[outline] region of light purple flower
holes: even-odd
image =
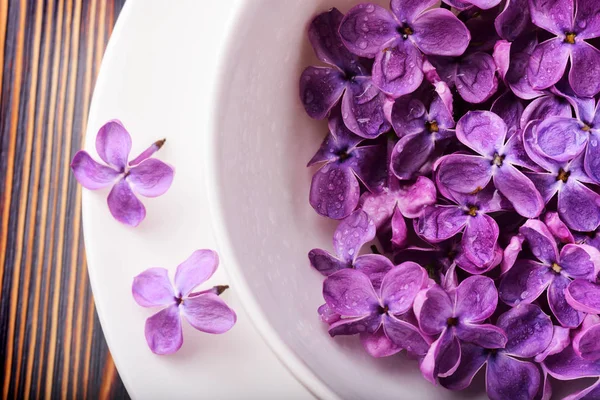
[[[387,96],[374,86],[368,69],[362,64],[359,57],[349,52],[342,43],[338,32],[343,15],[339,10],[333,7],[330,11],[320,14],[311,22],[308,32],[309,39],[319,60],[330,66],[320,67],[312,66],[305,69],[300,79],[299,91],[301,100],[308,115],[316,119],[324,119],[342,98],[341,107],[344,123],[353,133],[366,138],[373,138],[388,130],[390,126],[385,118],[383,108]]]
[[[507,340],[505,348],[499,349],[486,349],[476,344],[468,343],[462,343],[461,350],[463,356],[459,366],[451,376],[440,378],[440,383],[445,387],[452,390],[461,390],[469,386],[476,373],[486,364],[486,388],[489,398],[493,400],[518,399],[532,400],[539,397],[547,399],[550,395],[544,396],[550,389],[540,368],[535,364],[527,360],[541,353],[550,345],[553,334],[553,327],[550,317],[542,312],[538,305],[522,304],[513,308],[499,317],[496,326],[506,333]]]
[[[499,293],[502,301],[512,306],[522,303],[530,303],[536,300],[546,289],[548,302],[551,310],[562,326],[572,328],[579,326],[583,320],[584,314],[576,310],[568,303],[565,297],[565,290],[573,278],[590,278],[600,265],[600,254],[594,249],[586,245],[567,244],[559,252],[555,239],[544,223],[538,220],[529,220],[520,229],[520,233],[526,240],[533,254],[537,260],[521,259],[517,260],[515,264],[503,277],[499,286]]]
[[[461,154],[453,154],[440,158],[437,170],[437,178],[438,184],[452,191],[463,193],[475,193],[485,187],[493,179],[494,186],[508,199],[519,214],[525,217],[537,217],[544,208],[544,201],[532,181],[516,167],[535,169],[536,167],[526,155],[520,135],[513,135],[505,142],[508,131],[506,124],[496,114],[486,111],[471,111],[464,115],[457,124],[456,134],[459,141],[474,151],[479,155]]]
[[[576,94],[583,97],[592,97],[600,91],[600,51],[586,41],[600,36],[600,4],[595,0],[529,0],[532,22],[539,27],[557,36],[538,45],[532,54],[528,68],[528,76],[533,87],[537,89],[545,89],[557,83],[564,74],[569,59],[570,61],[569,81]]]
[[[460,258],[456,260],[459,267],[472,274],[480,274],[488,271],[500,263],[502,258],[502,251],[497,244],[499,229],[495,220],[487,214],[505,209],[501,196],[493,188],[489,187],[473,195],[465,195],[457,193],[452,194],[442,193],[456,204],[444,205],[440,204],[426,207],[421,216],[415,223],[415,229],[420,236],[431,243],[438,243],[448,239],[462,232]]]
[[[309,199],[311,205],[319,214],[334,219],[342,219],[346,217],[357,207],[360,196],[360,190],[359,179],[370,190],[375,191],[382,186],[387,178],[386,155],[387,150],[385,145],[376,144],[357,146],[364,140],[353,134],[344,124],[338,111],[334,111],[329,121],[329,132],[314,157],[309,161],[308,166],[318,164],[322,165],[312,178]]]
[[[181,317],[187,320],[190,325],[199,331],[215,334],[221,334],[232,328],[236,321],[236,314],[218,296],[229,286],[216,286],[211,289],[197,292],[192,292],[195,288],[210,278],[218,267],[218,254],[211,250],[198,250],[177,267],[172,285],[167,270],[163,268],[151,268],[136,276],[133,281],[132,293],[135,300],[141,307],[163,307],[163,309],[147,319],[145,327],[145,336],[150,349],[157,354],[170,354],[176,352],[183,343],[183,335]]]
[[[387,355],[405,348],[410,354],[421,355],[426,353],[429,346],[429,339],[421,333],[417,327],[405,320],[404,316],[409,315],[412,308],[414,299],[418,292],[428,284],[427,272],[417,264],[412,262],[407,262],[393,268],[384,276],[380,288],[375,289],[369,277],[362,272],[354,269],[343,269],[327,277],[323,284],[323,295],[327,305],[331,310],[339,315],[340,319],[330,325],[329,332],[331,336],[360,334],[367,335],[367,342],[362,341],[366,349],[382,355]],[[375,350],[382,345],[382,339],[386,342],[385,346],[387,350]],[[370,340],[377,341],[377,343],[368,342]]]
[[[131,137],[120,121],[112,120],[101,127],[96,138],[96,149],[99,156],[107,165],[103,165],[97,162],[85,151],[80,151],[75,154],[71,164],[71,168],[78,182],[87,189],[92,190],[113,186],[107,198],[109,209],[114,218],[120,222],[134,227],[139,225],[145,217],[147,210],[135,194],[147,197],[156,197],[162,195],[170,188],[174,174],[174,169],[166,163],[150,157],[164,145],[164,140],[157,141],[133,160],[128,162],[132,144]]]
[[[436,3],[436,0],[413,1],[409,0],[391,0],[391,12],[379,6],[369,3],[360,4],[350,9],[341,24],[339,31],[343,42],[351,52],[363,57],[374,58],[373,73],[373,82],[383,91],[396,98],[414,91],[419,87],[423,79],[423,62],[421,52],[427,55],[458,56],[464,52],[470,40],[470,35],[466,26],[448,10],[437,8],[426,10]]]
[[[415,301],[414,309],[421,331],[428,335],[434,336],[439,335],[438,339],[432,343],[420,366],[423,376],[434,384],[437,376],[443,377],[452,375],[461,362],[461,342],[472,343],[485,348],[493,349],[504,348],[507,339],[503,330],[495,326],[482,323],[495,312],[498,300],[498,295],[492,279],[481,276],[471,276],[463,281],[451,295],[440,287],[436,285],[419,293]]]

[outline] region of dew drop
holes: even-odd
[[[362,40],[358,42],[358,47],[363,50],[367,48],[368,44],[366,40]]]
[[[365,9],[365,10],[367,13],[371,13],[374,12],[375,8],[376,7],[372,4],[368,4]]]
[[[305,91],[304,100],[305,104],[311,104],[314,100],[314,95],[311,90],[307,90]]]

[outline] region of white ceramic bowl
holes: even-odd
[[[383,359],[375,359],[366,354],[356,337],[330,339],[325,325],[319,321],[316,309],[323,301],[321,293],[323,277],[309,267],[307,254],[314,247],[330,249],[335,223],[317,215],[308,203],[309,182],[314,171],[305,167],[327,132],[326,122],[312,120],[305,113],[298,96],[298,78],[305,67],[319,64],[306,37],[307,25],[313,16],[334,6],[345,12],[358,0],[248,0],[240,11],[231,34],[221,73],[220,94],[215,104],[216,122],[211,131],[210,165],[213,221],[223,261],[254,323],[281,359],[314,394],[321,398],[368,399],[422,399],[485,398],[481,390],[453,393],[432,385],[421,378],[417,363],[401,355]]]

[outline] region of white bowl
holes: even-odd
[[[432,385],[421,377],[416,361],[407,359],[402,355],[381,359],[371,358],[362,348],[357,337],[330,337],[324,324],[319,321],[316,309],[324,302],[321,294],[323,277],[309,266],[307,254],[314,247],[330,249],[335,223],[317,215],[307,201],[312,172],[304,166],[318,148],[327,130],[326,122],[312,120],[305,113],[298,95],[298,78],[305,67],[319,64],[307,39],[306,29],[313,16],[334,6],[345,12],[359,1],[327,0],[253,0],[246,2],[235,23],[221,73],[220,94],[215,106],[216,124],[212,128],[210,159],[213,222],[223,261],[254,323],[277,354],[307,388],[320,398],[371,399],[377,398],[414,399],[486,398],[481,386],[468,392],[454,393]]]

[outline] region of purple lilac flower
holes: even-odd
[[[362,272],[354,269],[343,269],[327,277],[323,284],[323,293],[327,306],[336,313],[340,315],[340,319],[330,325],[329,332],[331,336],[342,335],[365,334],[374,335],[371,339],[379,341],[385,337],[392,352],[405,349],[410,353],[417,355],[424,355],[429,347],[429,339],[420,332],[418,328],[404,319],[405,315],[411,311],[415,297],[420,290],[428,285],[427,272],[416,263],[408,262],[393,268],[384,277],[378,290],[374,288],[369,277]],[[373,343],[367,343],[367,347],[380,347]],[[389,350],[381,353],[389,354]]]
[[[150,268],[135,277],[133,281],[132,292],[135,301],[142,307],[163,307],[163,309],[147,319],[145,327],[145,336],[150,349],[157,354],[170,354],[176,352],[183,345],[183,335],[181,317],[185,318],[191,326],[200,331],[215,334],[221,334],[232,328],[237,318],[235,312],[218,297],[228,286],[216,286],[211,289],[195,292],[195,288],[209,279],[218,267],[218,254],[211,250],[198,250],[177,267],[172,285],[167,270],[163,268]]]
[[[567,244],[559,251],[555,240],[545,224],[538,220],[529,220],[520,229],[520,234],[524,237],[536,260],[524,259],[517,260],[515,264],[503,277],[499,286],[499,294],[502,301],[512,306],[522,303],[531,303],[547,290],[548,303],[553,314],[562,326],[572,328],[579,326],[583,320],[584,314],[570,306],[565,297],[565,290],[569,285],[572,279],[591,277],[600,265],[600,254],[594,249],[586,245]]]
[[[415,223],[416,231],[422,238],[431,243],[438,243],[448,239],[462,232],[460,259],[456,261],[461,269],[473,274],[480,274],[488,271],[500,263],[502,256],[502,251],[497,244],[499,229],[495,220],[487,214],[505,209],[501,196],[492,187],[488,187],[474,195],[466,195],[455,193],[451,196],[446,193],[442,193],[456,204],[448,205],[440,204],[426,207],[422,215]]]
[[[531,21],[529,9],[528,0],[507,0],[504,9],[497,17],[495,21],[495,27],[498,34],[501,38],[510,41],[515,41],[526,32],[531,29]]]
[[[595,0],[529,0],[532,23],[556,36],[538,45],[532,54],[528,68],[529,79],[533,87],[539,89],[545,89],[557,83],[564,74],[568,61],[570,61],[569,81],[575,93],[583,97],[592,97],[600,91],[600,51],[586,41],[600,36],[600,4]]]
[[[71,164],[71,168],[78,182],[84,187],[90,190],[95,190],[112,186],[107,201],[109,209],[114,218],[120,222],[134,227],[139,225],[146,216],[146,209],[136,195],[147,197],[157,197],[163,194],[170,188],[174,174],[174,168],[159,160],[150,157],[161,148],[165,141],[161,140],[154,143],[137,157],[128,162],[132,145],[131,137],[120,121],[112,120],[101,127],[96,138],[96,149],[99,156],[108,165],[103,165],[97,162],[85,151],[80,151],[75,154]]]
[[[461,342],[472,343],[485,348],[494,349],[503,348],[506,344],[507,339],[503,330],[490,324],[482,323],[495,312],[498,300],[498,295],[493,280],[487,277],[479,276],[471,276],[460,283],[454,292],[450,294],[437,285],[420,292],[417,296],[414,307],[421,331],[430,336],[439,336],[437,340],[432,343],[420,366],[423,376],[432,382],[439,376],[443,377],[452,375],[458,367],[461,359]]]
[[[374,58],[373,73],[373,82],[382,90],[395,98],[415,91],[420,85],[423,79],[422,67],[423,63],[421,52],[427,55],[458,56],[464,52],[470,40],[470,35],[466,26],[448,10],[438,8],[427,10],[436,3],[436,0],[413,1],[409,0],[390,0],[391,12],[379,6],[369,3],[360,4],[352,8],[343,19],[339,31],[343,42],[351,52],[363,57]]]
[[[493,400],[520,399],[549,398],[550,394],[544,397],[545,392],[549,392],[549,388],[542,370],[535,364],[528,360],[543,352],[550,345],[553,334],[553,328],[551,320],[538,306],[529,304],[522,304],[499,316],[496,327],[506,333],[507,340],[506,345],[500,349],[486,349],[474,343],[465,342],[461,343],[461,351],[463,356],[455,372],[450,376],[440,378],[440,382],[444,387],[454,390],[461,390],[469,386],[477,372],[486,364],[486,388],[489,398]]]
[[[357,146],[364,140],[355,135],[345,126],[339,113],[334,111],[329,121],[329,132],[314,157],[309,161],[308,166],[318,164],[322,165],[312,178],[309,200],[313,208],[321,215],[334,219],[342,219],[346,217],[357,207],[360,196],[360,190],[359,179],[369,190],[374,190],[382,186],[387,176],[387,169],[385,165],[387,146],[376,144]]]
[[[559,353],[547,357],[542,364],[545,370],[553,377],[562,381],[592,377],[596,378],[600,376],[600,360],[591,360],[580,357],[575,351],[571,344]]]
[[[486,111],[470,111],[458,121],[456,133],[459,141],[475,151],[478,155],[462,154],[453,154],[442,157],[439,162],[437,169],[437,183],[452,191],[463,193],[474,193],[487,186],[492,178],[495,187],[508,199],[519,214],[526,217],[537,217],[541,212],[544,206],[543,199],[533,183],[527,176],[517,169],[517,166],[532,169],[536,168],[526,154],[519,135],[514,135],[505,142],[508,131],[507,127],[503,120],[494,113]]]
[[[580,357],[587,360],[594,361],[600,359],[600,318],[598,315],[588,314],[583,321],[581,327],[573,338],[573,348],[576,354]]]
[[[309,39],[319,60],[329,65],[328,67],[317,67],[313,66],[306,68],[300,79],[300,97],[307,113],[311,117],[317,119],[324,119],[342,98],[341,107],[344,123],[353,133],[366,138],[376,137],[390,128],[389,124],[385,119],[383,109],[386,97],[381,91],[374,86],[368,69],[362,64],[360,58],[347,50],[342,43],[338,32],[343,15],[339,10],[333,8],[329,11],[318,15],[312,22],[308,30]]]

